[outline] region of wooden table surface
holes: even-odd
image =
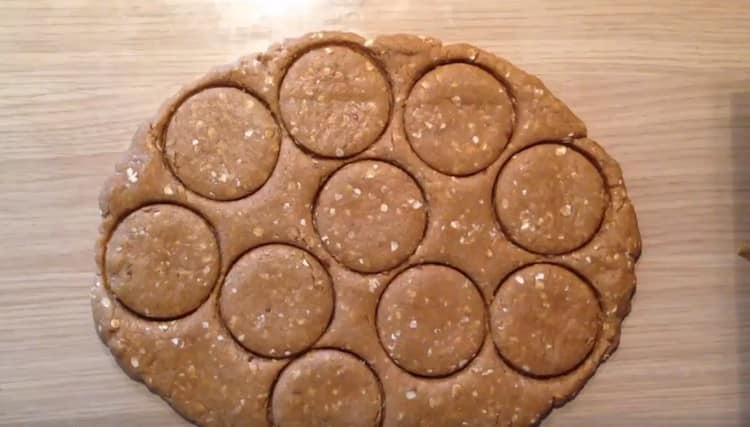
[[[87,297],[94,270],[92,251],[98,223],[97,195],[104,178],[109,175],[139,122],[149,117],[164,98],[208,68],[264,48],[271,42],[319,29],[345,29],[366,34],[408,32],[436,36],[449,42],[466,41],[488,49],[537,75],[587,123],[590,131],[622,165],[643,233],[644,254],[638,266],[639,283],[632,313],[626,320],[621,347],[574,401],[547,418],[547,426],[611,425],[737,426],[750,423],[750,264],[735,255],[740,240],[750,240],[750,4],[745,1],[491,1],[246,0],[232,1],[5,1],[0,4],[0,425],[60,426],[185,425],[165,403],[122,374],[94,334]]]

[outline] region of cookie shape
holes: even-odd
[[[117,226],[108,242],[105,272],[108,284],[114,295],[130,309],[146,317],[169,318],[184,315],[198,307],[209,295],[219,274],[219,258],[218,245],[208,224],[199,216],[187,209],[167,204],[144,207],[130,214]]]
[[[560,254],[576,249],[588,241],[596,232],[603,219],[607,198],[604,182],[595,166],[576,150],[560,144],[541,144],[527,149],[513,156],[507,163],[500,173],[495,191],[496,208],[500,222],[510,239],[528,250],[545,254]]]
[[[379,304],[377,325],[380,338],[387,352],[399,366],[416,375],[435,376],[447,375],[465,366],[478,352],[483,341],[485,329],[484,304],[480,293],[466,276],[456,270],[440,265],[415,266],[395,278],[383,294]]]
[[[417,154],[430,166],[446,174],[465,175],[477,172],[487,167],[496,160],[505,147],[512,133],[514,114],[510,99],[504,86],[489,73],[476,66],[460,63],[454,63],[437,67],[429,72],[418,81],[407,99],[404,117],[406,135]]]
[[[190,189],[204,196],[220,200],[229,200],[246,196],[259,188],[268,178],[275,164],[279,149],[280,132],[270,112],[255,98],[239,89],[228,87],[207,88],[190,97],[177,108],[166,130],[164,146],[165,157],[175,175]]]
[[[321,190],[314,213],[315,221],[323,243],[336,259],[352,270],[368,273],[377,272],[392,268],[404,261],[415,249],[421,240],[426,224],[425,201],[417,184],[407,173],[395,166],[384,162],[366,160],[361,162],[351,163],[334,173]]]
[[[100,199],[102,223],[97,249],[97,277],[90,296],[97,333],[125,372],[162,397],[187,420],[203,426],[534,426],[555,407],[571,399],[618,346],[622,321],[629,311],[641,245],[636,219],[618,164],[587,136],[584,124],[537,79],[502,59],[469,45],[444,45],[435,39],[402,35],[366,40],[349,33],[316,33],[283,43],[215,70],[183,89],[135,134],[128,157],[106,183]]]
[[[383,73],[371,59],[349,47],[331,45],[313,49],[306,53],[289,67],[281,85],[279,96],[279,108],[290,133],[302,146],[321,156],[336,157],[351,156],[362,151],[374,142],[387,125],[390,108],[390,91]]]
[[[380,385],[377,378],[364,362],[347,353],[334,350],[317,350],[309,353],[289,365],[280,375],[271,399],[271,416],[275,426],[286,427],[329,426],[333,425],[348,426],[375,427],[380,424],[382,404]]]
[[[519,270],[503,283],[494,298],[491,308],[491,329],[494,342],[505,359],[521,370],[539,376],[560,375],[573,369],[590,353],[599,331],[601,312],[596,295],[585,282],[573,273],[561,267],[550,264],[535,264]]]
[[[333,291],[330,278],[317,259],[304,251],[291,246],[279,245],[267,245],[250,251],[233,265],[225,279],[219,302],[222,318],[234,337],[249,350],[268,357],[287,356],[298,353],[312,345],[324,331],[333,313]]]

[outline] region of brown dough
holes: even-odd
[[[313,256],[295,247],[283,245],[267,245],[252,250],[233,265],[225,279],[219,302],[222,317],[233,336],[249,350],[268,357],[287,356],[298,353],[312,345],[326,329],[333,312],[333,291],[330,278],[325,270]]]
[[[292,65],[287,72],[280,90],[280,108],[290,133],[300,144],[317,154],[330,157],[344,157],[359,153],[375,141],[387,124],[390,107],[389,86],[381,72],[368,57],[350,48],[341,46],[329,46],[307,52]]]
[[[272,398],[272,419],[278,427],[322,427],[331,426],[374,427],[379,425],[382,401],[380,386],[376,377],[368,367],[358,359],[344,352],[332,350],[312,351],[289,365],[280,376],[276,384]]]
[[[354,270],[368,273],[382,271],[396,266],[405,260],[415,249],[423,235],[426,223],[425,202],[419,188],[410,176],[398,168],[387,163],[368,160],[349,164],[333,174],[320,193],[315,211],[315,221],[322,240],[333,256],[346,266]]]
[[[569,271],[561,267],[549,264],[535,264],[516,272],[501,285],[490,308],[492,337],[499,351],[510,363],[526,372],[540,376],[559,375],[575,368],[591,351],[600,327],[600,311],[596,296],[586,283]]]
[[[201,217],[184,208],[171,205],[150,205],[127,216],[117,227],[109,240],[106,261],[106,273],[109,286],[116,297],[132,310],[144,316],[156,318],[169,318],[184,315],[198,307],[208,296],[212,290],[219,273],[219,256],[217,243],[211,230]]]
[[[408,98],[404,117],[406,133],[413,148],[424,161],[434,168],[446,174],[465,175],[480,171],[495,161],[505,147],[512,131],[513,111],[510,99],[504,86],[490,74],[478,67],[461,63],[456,63],[436,67],[417,82]]]
[[[245,196],[260,188],[270,175],[275,165],[279,149],[279,129],[270,113],[256,98],[238,89],[226,87],[205,89],[192,96],[179,106],[173,115],[165,137],[166,158],[175,174],[186,185],[201,195],[219,200],[229,200]]]
[[[185,418],[201,426],[523,426],[538,423],[553,408],[572,398],[616,348],[635,285],[634,266],[641,248],[636,218],[618,164],[587,136],[584,124],[537,79],[502,59],[469,45],[443,45],[436,39],[401,35],[365,40],[351,33],[313,33],[215,70],[183,89],[136,133],[127,158],[107,182],[101,195],[102,227],[96,256],[98,275],[90,297],[97,331],[123,370],[162,397]]]
[[[459,272],[448,267],[436,265],[423,265],[404,271],[391,282],[379,302],[377,326],[380,338],[386,350],[398,365],[417,375],[438,376],[450,374],[465,366],[479,351],[485,335],[484,305],[481,295],[468,278]]]
[[[527,149],[513,156],[501,171],[495,191],[495,203],[500,221],[509,237],[518,244],[532,251],[547,254],[560,254],[576,249],[589,240],[597,230],[603,217],[606,204],[606,193],[603,181],[596,167],[577,151],[560,144],[542,144]]]

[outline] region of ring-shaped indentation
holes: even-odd
[[[558,255],[576,250],[588,242],[598,231],[603,220],[608,200],[608,194],[604,179],[596,166],[585,156],[569,146],[556,143],[544,143],[529,147],[513,155],[502,168],[495,183],[494,194],[495,211],[502,229],[511,241],[529,251],[549,255]]]
[[[404,111],[404,126],[407,138],[416,154],[431,167],[444,174],[462,176],[473,174],[486,168],[498,158],[510,139],[513,129],[514,113],[511,99],[504,85],[491,74],[478,66],[462,63],[449,63],[430,70],[415,83],[407,99]]]
[[[465,367],[478,353],[484,341],[486,328],[484,300],[478,288],[467,276],[454,268],[438,264],[422,264],[410,268],[402,272],[391,281],[380,298],[377,310],[376,323],[380,341],[386,352],[399,367],[417,376],[437,377],[449,375]]]
[[[129,309],[142,316],[155,319],[169,319],[183,316],[193,311],[208,298],[220,273],[220,256],[218,243],[212,228],[205,219],[187,208],[169,204],[156,204],[143,207],[129,214],[115,228],[106,245],[104,268],[106,283],[111,292]]]
[[[174,175],[189,189],[207,198],[223,201],[239,199],[255,192],[268,180],[276,164],[280,149],[281,132],[273,116],[264,103],[241,89],[230,87],[210,87],[197,92],[183,101],[174,112],[164,133],[164,157]]]
[[[315,226],[327,250],[340,262],[349,269],[363,273],[373,273],[388,270],[404,262],[416,249],[423,237],[427,224],[427,211],[426,202],[421,189],[414,178],[399,167],[383,161],[373,160],[364,160],[348,164],[334,172],[320,189],[314,208]]]
[[[279,94],[279,103],[282,120],[290,134],[298,144],[320,156],[336,158],[349,157],[365,150],[379,138],[388,124],[391,107],[391,88],[384,71],[370,58],[365,54],[345,45],[318,46],[306,52],[292,63],[283,78]]]
[[[382,417],[383,397],[382,386],[375,372],[359,357],[349,352],[332,349],[320,349],[308,352],[290,363],[280,374],[273,388],[270,400],[269,415],[271,425],[282,427],[322,427],[333,426],[376,427],[380,425]]]
[[[514,368],[527,375],[539,377],[550,377],[564,374],[573,370],[583,362],[593,349],[601,328],[602,314],[597,294],[587,282],[575,273],[564,267],[555,264],[542,263],[526,266],[516,271],[506,278],[498,289],[490,306],[490,334],[500,355]]]
[[[245,349],[263,356],[275,358],[295,355],[309,348],[322,336],[332,319],[335,301],[331,277],[317,258],[308,252],[293,246],[278,244],[269,244],[252,249],[236,261],[230,269],[224,281],[219,299],[220,316],[233,336]]]

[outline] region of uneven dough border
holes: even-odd
[[[267,107],[282,131],[280,139],[281,148],[273,171],[264,186],[278,173],[278,162],[283,154],[286,136],[299,149],[298,144],[289,136],[278,112],[278,96],[281,79],[265,84],[268,76],[277,75],[285,61],[293,61],[295,53],[327,44],[352,43],[370,50],[379,61],[390,51],[400,52],[396,44],[403,44],[405,51],[429,63],[437,52],[463,58],[463,62],[502,70],[510,92],[518,102],[513,111],[530,102],[530,89],[541,90],[542,99],[549,103],[556,100],[538,79],[518,69],[503,59],[466,44],[442,45],[437,40],[405,36],[383,36],[368,44],[360,36],[338,33],[317,33],[269,47],[268,52],[242,58],[232,64],[215,69],[180,91],[164,103],[153,120],[140,127],[133,138],[127,158],[118,164],[116,174],[106,183],[100,199],[103,218],[96,252],[97,272],[103,273],[105,245],[118,222],[130,213],[151,204],[164,203],[181,206],[194,205],[189,209],[205,219],[220,206],[233,206],[242,200],[219,202],[195,194],[181,183],[167,167],[168,172],[173,181],[162,182],[183,187],[185,194],[168,198],[152,189],[141,189],[134,195],[125,179],[125,167],[149,166],[155,154],[163,161],[159,142],[174,109],[192,94],[209,87],[227,85],[247,91]],[[605,247],[607,254],[624,254],[629,266],[618,271],[623,276],[606,285],[627,292],[613,297],[602,308],[604,319],[602,325],[612,326],[608,331],[601,333],[588,358],[577,370],[582,375],[576,378],[566,375],[543,381],[555,395],[539,408],[531,423],[539,421],[554,408],[573,398],[617,346],[619,342],[621,322],[628,313],[635,286],[634,264],[640,254],[641,247],[634,210],[627,197],[619,166],[598,144],[586,138],[585,126],[574,116],[557,117],[564,125],[558,135],[555,130],[526,128],[530,117],[515,114],[513,133],[503,152],[484,172],[500,163],[504,165],[511,153],[541,142],[563,142],[584,151],[605,177],[610,198],[600,229],[588,243],[581,248],[582,254],[564,254],[557,256],[542,256],[524,251],[522,266],[539,262],[555,263],[588,279],[588,273],[578,269],[582,262],[574,256],[589,253],[589,247],[600,244],[603,236],[613,234],[605,228],[612,224],[633,234],[627,240]],[[94,318],[98,325],[101,339],[110,347],[115,359],[129,376],[145,383],[151,389],[159,393],[142,375],[129,367],[123,350],[118,348],[116,335],[109,329],[101,329],[123,305],[113,299],[111,308],[99,303],[109,291],[96,285],[92,291]],[[380,138],[375,140],[365,151],[380,143],[387,132],[396,132],[404,130],[395,124],[403,103],[404,82],[391,81],[389,71],[388,78],[394,103],[389,115],[390,121]],[[403,263],[391,270],[370,275],[389,282],[388,276],[411,265],[430,261],[413,255]],[[201,420],[182,403],[163,396],[176,411],[196,423]],[[216,284],[223,284],[228,267],[227,260],[222,258],[220,274]],[[267,364],[278,373],[287,362],[270,360]],[[286,236],[269,243],[296,244]],[[186,320],[203,311],[205,301],[196,311],[178,320]],[[483,347],[468,366],[478,361],[486,351]],[[381,424],[388,420],[384,400]],[[212,226],[220,248],[225,244]],[[304,250],[323,260],[310,248],[302,246]],[[604,273],[598,271],[589,273],[600,279]],[[358,155],[343,159],[342,167]],[[422,181],[415,179],[420,190],[424,192]],[[432,222],[428,221],[424,231],[426,236]],[[392,159],[376,157],[372,159],[386,162]],[[154,323],[138,315],[136,319]],[[602,289],[593,286],[598,296]],[[380,381],[376,370],[366,361]],[[399,167],[411,175],[411,169]],[[383,69],[393,72],[390,64]],[[604,263],[602,269],[613,265]],[[125,318],[132,314],[125,310]],[[473,275],[465,274],[474,281]]]

